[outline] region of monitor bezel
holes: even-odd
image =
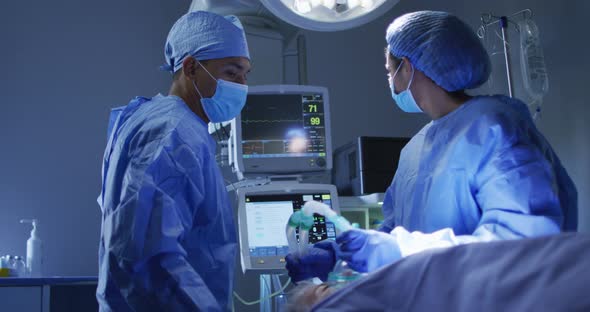
[[[337,214],[341,214],[336,186],[329,184],[303,184],[295,182],[282,182],[280,183],[273,183],[266,185],[251,187],[241,188],[237,190],[238,202],[238,222],[240,249],[240,259],[243,272],[250,271],[255,271],[259,273],[285,273],[285,267],[284,256],[276,256],[256,257],[266,262],[253,264],[249,246],[247,218],[245,203],[246,196],[269,195],[279,195],[288,194],[303,195],[311,193],[329,193],[331,197],[331,207]],[[283,231],[277,235],[286,235]],[[336,235],[340,234],[336,228]]]
[[[279,95],[294,94],[322,94],[324,106],[324,118],[326,145],[325,167],[312,167],[307,164],[318,159],[319,157],[266,157],[243,159],[242,134],[241,115],[238,115],[232,122],[233,163],[235,164],[236,170],[244,174],[254,173],[277,174],[283,174],[307,172],[324,172],[332,170],[333,165],[330,108],[330,101],[327,88],[316,86],[286,85],[263,85],[259,86],[254,86],[249,88],[248,95],[270,95],[275,94]]]

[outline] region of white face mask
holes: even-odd
[[[211,122],[216,123],[228,121],[233,119],[240,113],[246,102],[248,91],[248,86],[232,82],[226,81],[222,79],[215,79],[203,65],[199,63],[212,79],[216,80],[216,90],[212,98],[204,98],[198,89],[194,81],[193,84],[201,99],[201,103],[204,111]]]
[[[392,97],[400,109],[405,112],[412,113],[421,113],[422,111],[416,102],[411,92],[410,88],[413,81],[414,73],[414,69],[412,65],[412,75],[409,83],[407,89],[399,93],[396,93],[394,84],[395,78],[397,74],[401,68],[403,61],[402,61],[396,70],[391,80],[390,86]]]

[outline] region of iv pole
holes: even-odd
[[[508,23],[508,19],[505,15],[500,18],[500,23],[503,43],[503,47],[505,58],[506,72],[507,76],[508,88],[509,96],[513,98],[513,89],[512,85],[513,79],[512,81],[511,63],[509,54],[508,43],[508,35],[507,31]]]
[[[511,18],[517,15],[522,14],[526,17],[526,15],[532,16],[532,12],[529,8],[515,13],[509,16],[502,16],[498,17],[491,14],[490,13],[482,14],[481,21],[482,19],[482,27],[478,31],[478,36],[482,39],[485,34],[485,27],[490,26],[496,23],[499,23],[501,30],[502,37],[503,49],[505,60],[506,72],[508,87],[509,96],[512,97],[514,96],[513,87],[513,80],[512,76],[510,54],[508,43],[508,23],[510,22],[509,17]],[[495,19],[494,22],[490,20]]]

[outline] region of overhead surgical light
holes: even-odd
[[[193,0],[189,11],[205,10],[224,15],[231,14],[242,16],[268,18],[272,20],[280,20],[299,28],[318,31],[338,31],[356,27],[372,21],[390,10],[400,0]]]
[[[326,8],[330,9],[330,10],[334,8],[336,4],[336,0],[324,0],[323,3],[323,4]]]
[[[310,0],[310,1],[312,8],[314,8],[322,4],[323,1],[321,0]]]
[[[293,3],[293,8],[300,13],[305,14],[311,12],[312,8],[311,2],[307,0],[295,0],[294,5]]]
[[[320,31],[337,31],[356,27],[366,23],[375,19],[386,12],[399,2],[399,0],[259,0],[263,5],[276,16],[282,20],[295,26],[306,29]]]
[[[356,7],[360,5],[360,0],[349,0],[347,1],[348,9],[351,10],[356,8]]]
[[[365,8],[369,8],[373,6],[374,5],[374,1],[372,0],[361,0],[361,6]]]

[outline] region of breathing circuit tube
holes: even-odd
[[[301,209],[293,213],[289,219],[286,228],[286,232],[290,253],[304,253],[307,249],[309,238],[309,231],[313,225],[314,221],[313,215],[316,213],[324,216],[330,222],[334,223],[335,227],[342,232],[349,230],[353,228],[350,222],[343,217],[339,215],[327,205],[316,201],[307,201]],[[299,226],[299,242],[297,241],[296,230]]]

